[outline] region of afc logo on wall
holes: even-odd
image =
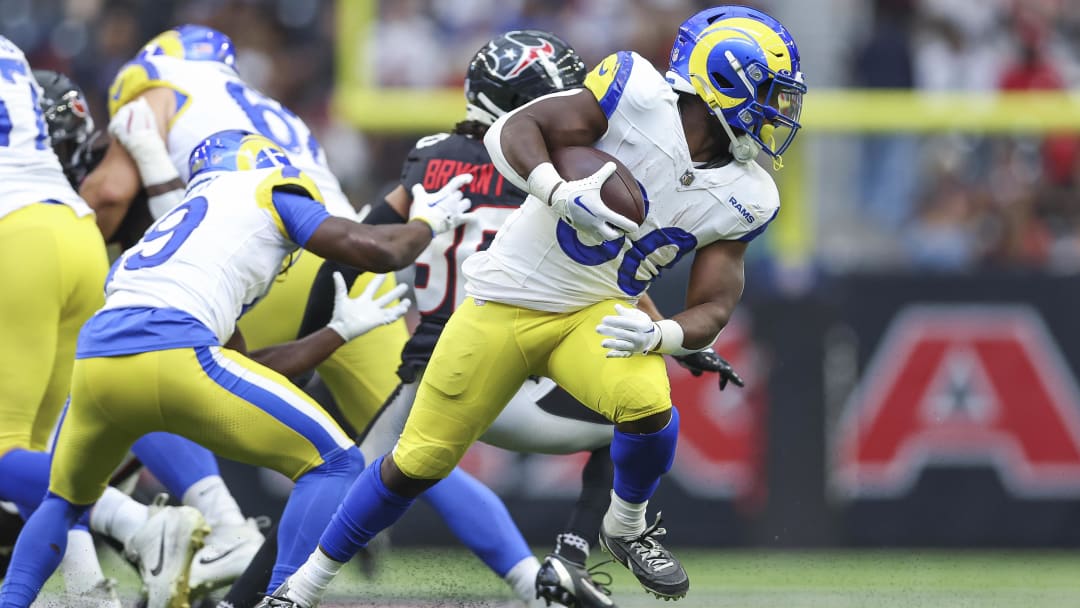
[[[935,465],[991,467],[997,472],[1006,490],[1016,496],[1033,498],[1080,497],[1080,392],[1071,371],[1038,312],[1028,306],[922,305],[906,307],[893,319],[845,406],[832,440],[831,489],[844,498],[886,498],[903,496],[913,487],[924,469]]]

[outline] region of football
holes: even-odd
[[[601,189],[601,198],[608,208],[640,226],[644,221],[646,214],[645,203],[642,190],[632,173],[616,158],[602,151],[589,147],[575,147],[557,148],[551,155],[553,164],[563,178],[570,180],[582,179],[593,174],[609,161],[616,163],[616,171],[606,180]]]

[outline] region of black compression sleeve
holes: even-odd
[[[374,207],[370,213],[364,218],[363,223],[375,225],[384,224],[400,224],[408,222],[408,218],[402,216],[391,206],[384,201]]]
[[[602,521],[610,500],[610,491],[613,481],[613,465],[610,455],[609,448],[605,446],[592,452],[582,472],[582,489],[565,530],[582,538],[592,544],[598,537]]]

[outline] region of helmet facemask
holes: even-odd
[[[759,11],[743,7],[718,7],[703,11],[684,22],[672,50],[670,68],[666,77],[673,88],[681,92],[694,93],[706,103],[732,141],[731,151],[737,161],[746,162],[756,156],[759,148],[771,156],[777,168],[782,167],[782,154],[788,149],[800,127],[799,119],[806,87],[800,70],[799,52],[790,34],[778,21]]]

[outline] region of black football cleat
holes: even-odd
[[[599,538],[601,547],[613,556],[615,560],[627,567],[647,591],[666,600],[676,600],[685,596],[690,588],[688,576],[678,559],[660,543],[660,539],[666,535],[666,529],[659,527],[662,520],[659,513],[656,519],[640,536],[632,538],[618,538],[607,535],[601,527]]]
[[[610,577],[607,573],[590,571],[583,564],[553,553],[546,556],[537,575],[536,583],[537,598],[545,600],[549,606],[554,602],[571,608],[616,608],[610,596],[610,591],[606,585],[610,584]],[[592,578],[593,574],[607,578],[607,583],[597,582]]]

